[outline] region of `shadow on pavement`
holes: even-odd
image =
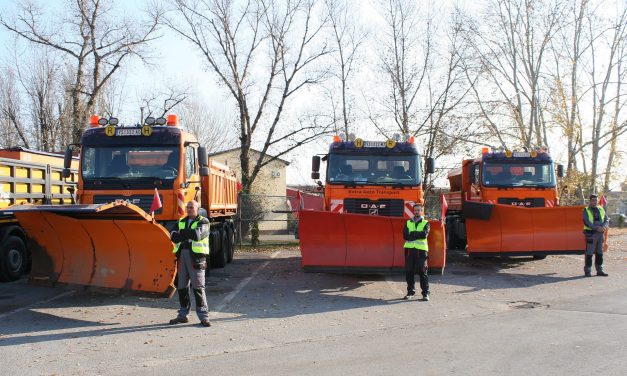
[[[31,335],[31,334],[7,338],[0,337],[0,347],[29,344],[52,341],[59,341],[71,339],[96,337],[101,336],[152,331],[158,329],[173,329],[176,327],[165,323],[129,326],[119,326],[119,324],[107,324],[68,319],[64,319],[52,316],[51,321],[62,321],[62,324],[56,329],[78,329],[87,327],[98,326],[98,329],[80,330],[75,330],[71,332],[37,334]],[[56,330],[46,326],[45,331]],[[16,333],[6,333],[5,331],[4,335],[9,334],[18,334]],[[104,328],[101,326],[109,326]]]
[[[250,319],[282,318],[373,307],[382,307],[394,304],[415,304],[402,300],[405,288],[403,272],[384,275],[360,275],[306,272],[301,269],[299,256],[276,258],[243,255],[226,268],[212,270],[207,279],[206,288],[210,311],[232,314],[237,317],[218,318],[214,321],[234,321]],[[6,346],[49,341],[136,332],[178,327],[163,323],[128,326],[122,326],[125,316],[113,317],[118,323],[110,323],[113,312],[121,307],[136,307],[165,309],[173,313],[178,307],[178,300],[176,296],[172,299],[145,298],[134,296],[110,295],[78,290],[75,294],[13,314],[0,323],[0,346]],[[432,275],[429,280],[433,284],[444,284],[468,287],[455,293],[465,293],[488,289],[521,288],[580,279],[582,276],[562,277],[555,273],[535,274],[512,273],[512,269],[524,263],[535,262],[528,259],[471,259],[464,255],[456,254],[451,258],[443,275]],[[40,309],[73,309],[82,309],[112,310],[107,323],[70,318],[39,312]],[[381,288],[381,283],[393,282],[396,287]],[[29,324],[11,325],[16,320],[29,320]],[[66,331],[62,333],[31,334],[46,331]],[[28,294],[28,286],[24,284],[22,293]],[[2,336],[22,334],[18,337],[6,338]]]

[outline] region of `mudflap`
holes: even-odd
[[[22,205],[9,208],[27,233],[32,254],[32,267],[30,278],[32,283],[51,285],[60,284],[81,285],[95,288],[110,289],[152,295],[171,296],[174,291],[173,281],[176,271],[171,242],[167,230],[156,222],[139,207],[125,202],[117,202],[101,205],[66,205],[62,206],[42,205]]]
[[[470,255],[497,256],[575,254],[582,254],[585,250],[585,238],[582,231],[582,206],[535,208],[527,208],[496,204],[492,208],[490,216],[485,219],[466,217],[467,241],[467,250]]]
[[[299,230],[301,257],[301,265],[305,270],[336,271],[374,273],[386,272],[396,269],[404,269],[404,250],[403,229],[406,223],[404,218],[387,217],[320,211],[303,210],[299,212]],[[440,221],[430,221],[429,248],[429,269],[443,271],[445,264],[446,250],[444,229]]]

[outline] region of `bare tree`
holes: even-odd
[[[477,19],[469,23],[468,35],[473,54],[479,60],[481,77],[477,80],[473,75],[475,99],[488,126],[492,129],[503,146],[510,142],[518,143],[525,147],[548,144],[546,120],[544,116],[543,87],[543,78],[545,57],[550,43],[559,26],[561,3],[548,1],[542,2],[530,0],[493,0],[486,5],[484,13]]]
[[[349,80],[354,76],[359,49],[363,46],[367,34],[356,25],[356,10],[349,6],[348,3],[335,0],[324,0],[327,10],[331,27],[335,49],[332,54],[335,69],[331,70],[332,77],[339,81],[340,87],[339,104],[336,104],[332,96],[332,105],[333,109],[339,108],[333,111],[333,119],[336,123],[339,119],[340,127],[335,126],[336,129],[342,128],[347,136],[350,132],[350,124],[354,121],[352,112],[353,102],[349,94]],[[339,116],[335,114],[340,111]]]
[[[380,132],[389,137],[391,132],[398,131],[407,137],[415,136],[420,144],[424,146],[424,156],[436,158],[452,152],[458,145],[468,140],[472,141],[474,132],[467,123],[472,123],[462,111],[456,111],[471,89],[466,78],[462,51],[467,49],[462,33],[462,21],[458,12],[449,12],[441,8],[417,9],[414,3],[396,0],[389,0],[382,4],[385,31],[377,41],[377,46],[381,46],[379,53],[382,75],[386,79],[381,85],[387,88],[388,96],[381,99],[379,90],[367,101],[376,105],[368,109],[371,122]],[[426,188],[430,185],[426,171],[423,181]]]
[[[156,31],[161,14],[158,10],[153,13],[154,17],[143,24],[137,20],[121,19],[112,15],[112,0],[77,0],[70,2],[71,6],[62,22],[48,27],[42,25],[44,17],[41,11],[31,2],[21,2],[19,13],[13,20],[0,16],[0,24],[16,35],[36,45],[54,49],[67,61],[73,61],[74,79],[72,84],[68,89],[71,98],[72,142],[78,142],[85,126],[88,115],[92,113],[97,99],[102,89],[121,67],[125,61],[134,56],[143,57],[142,48],[156,37]]]
[[[567,179],[576,180],[580,190],[588,189],[593,192],[597,190],[601,152],[609,146],[609,151],[604,176],[604,190],[609,189],[613,164],[616,159],[618,138],[627,131],[627,125],[621,112],[625,104],[625,95],[622,81],[625,77],[623,65],[627,56],[625,52],[627,33],[627,8],[623,7],[613,20],[604,15],[603,7],[608,2],[598,1],[580,0],[569,9],[571,16],[570,22],[561,28],[559,43],[554,46],[555,64],[556,69],[553,73],[552,108],[553,120],[560,126],[561,132],[567,141],[568,160]]]
[[[610,125],[611,133],[610,140],[610,144],[604,179],[603,191],[607,193],[610,189],[610,183],[613,177],[613,170],[615,167],[615,163],[620,161],[620,158],[618,154],[618,139],[619,135],[625,133],[625,124],[619,124],[621,112],[626,102],[622,99],[625,94],[621,91],[624,90],[622,83],[627,77],[626,73],[623,66],[627,57],[627,45],[623,43],[620,47],[618,54],[620,56],[617,60],[616,71],[615,70],[616,82],[615,84],[616,90],[613,113]]]
[[[16,146],[19,142],[28,149],[30,146],[30,142],[26,132],[22,115],[24,105],[18,91],[15,72],[11,69],[6,68],[0,78],[0,113],[3,124],[4,132],[7,136],[4,142],[4,147]]]
[[[57,137],[61,123],[57,111],[60,97],[59,72],[60,67],[55,60],[52,54],[45,50],[41,50],[40,53],[36,53],[31,63],[22,65],[16,64],[17,69],[20,74],[20,80],[30,103],[28,107],[30,122],[33,126],[33,133],[36,140],[37,148],[46,151],[58,151],[60,145],[57,144]]]
[[[585,53],[590,47],[590,43],[585,40],[585,24],[588,14],[589,0],[582,0],[572,4],[567,10],[566,25],[559,29],[559,37],[552,41],[552,51],[555,56],[554,84],[550,95],[552,104],[551,109],[553,120],[561,129],[561,133],[566,137],[567,157],[567,164],[566,175],[570,178],[572,171],[576,171],[576,162],[577,150],[581,144],[582,126],[579,116],[579,109],[581,98],[579,78],[581,60]],[[561,60],[565,60],[566,72],[562,72]]]
[[[325,20],[316,23],[314,2],[309,0],[283,1],[246,1],[236,3],[228,0],[176,0],[175,8],[176,19],[169,19],[167,23],[170,28],[192,43],[202,55],[208,67],[225,87],[235,101],[239,115],[239,130],[242,191],[248,194],[262,167],[298,147],[315,139],[323,132],[315,122],[289,127],[282,123],[286,108],[294,96],[308,86],[319,83],[327,74],[327,70],[321,70],[314,65],[329,53],[329,49],[321,39]],[[251,168],[250,150],[254,142],[261,144],[260,156]],[[274,152],[272,157],[268,157],[270,149]]]
[[[180,114],[180,119],[182,123],[191,133],[195,135],[200,144],[206,147],[209,152],[211,153],[233,148],[237,146],[237,122],[235,114],[229,116],[230,112],[225,109],[221,111],[216,109],[216,106],[209,106],[201,100],[190,98],[182,103],[178,111]]]
[[[148,116],[157,117],[163,117],[168,113],[176,108],[180,108],[181,106],[189,97],[190,88],[170,83],[161,86],[151,87],[143,89],[142,93],[139,94],[139,98],[141,113],[141,122]]]
[[[436,37],[434,32],[434,39],[447,40],[447,50],[442,47],[438,48],[446,53],[434,52],[433,63],[428,65],[427,74],[427,86],[424,97],[428,100],[424,106],[424,118],[412,134],[426,139],[424,153],[428,157],[438,158],[447,154],[451,154],[461,143],[473,143],[478,136],[476,129],[470,127],[473,121],[469,121],[468,116],[459,110],[460,106],[467,97],[471,90],[471,86],[466,78],[465,69],[463,62],[463,51],[468,50],[463,37],[463,21],[458,10],[451,14],[447,34],[443,37]],[[428,176],[425,171],[425,183]]]
[[[377,113],[370,115],[370,120],[379,131],[385,134],[388,127],[385,122],[390,117],[386,114],[392,114],[393,122],[403,135],[409,135],[412,131],[412,125],[417,123],[418,94],[423,86],[427,73],[432,51],[432,43],[430,31],[431,25],[431,19],[425,19],[426,24],[424,28],[420,28],[417,23],[419,16],[416,9],[416,3],[399,0],[387,0],[380,4],[385,22],[385,28],[380,41],[376,44],[380,46],[379,57],[381,67],[389,83],[389,93],[386,99],[377,101],[385,108],[383,118]],[[421,45],[418,37],[425,36]],[[423,32],[415,32],[419,29]]]
[[[626,55],[620,53],[627,42],[627,7],[624,6],[622,11],[611,24],[609,31],[605,36],[607,41],[608,61],[604,70],[598,78],[595,69],[602,64],[597,62],[597,48],[595,43],[592,44],[591,53],[592,69],[589,73],[592,81],[593,105],[593,116],[590,145],[591,149],[590,192],[597,192],[597,174],[600,163],[599,159],[600,151],[619,135],[627,131],[627,121],[619,125],[615,119],[608,121],[606,116],[607,108],[613,101],[618,101],[622,97],[619,93],[614,99],[610,92],[611,86],[619,84],[612,81],[612,73],[616,71],[620,74],[620,68]],[[595,26],[591,18],[589,26],[592,30]]]

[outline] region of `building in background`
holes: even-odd
[[[277,234],[288,233],[288,215],[290,211],[286,195],[286,169],[290,162],[277,158],[262,168],[254,182],[249,196],[240,196],[240,212],[242,221],[258,220],[259,234]],[[215,153],[209,154],[209,158],[226,165],[235,172],[241,183],[241,167],[240,158],[241,148],[235,148]],[[250,148],[250,167],[254,166],[261,156],[260,151]],[[272,157],[266,156],[267,160]]]

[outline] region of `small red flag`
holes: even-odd
[[[599,205],[600,205],[605,208],[607,204],[607,202],[604,196],[602,195],[599,200]]]
[[[445,219],[448,206],[447,202],[444,195],[442,193],[441,196],[441,205],[442,209],[441,214],[441,220],[443,220]]]
[[[153,198],[153,200],[151,206],[149,210],[151,214],[162,207],[162,205],[158,192],[157,188],[155,188],[155,192]]]

